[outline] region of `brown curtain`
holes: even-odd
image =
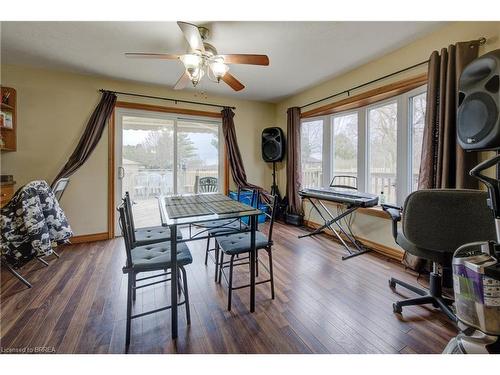
[[[302,208],[300,196],[298,194],[301,184],[301,170],[300,155],[301,151],[300,142],[300,118],[301,112],[299,107],[292,107],[287,110],[287,176],[286,193],[288,200],[288,213],[298,215],[302,215]]]
[[[261,186],[254,185],[248,182],[237,140],[234,123],[234,112],[229,108],[225,107],[221,112],[222,116],[222,128],[229,160],[230,167],[233,180],[238,187],[252,189],[263,190]]]
[[[426,113],[420,170],[418,185],[419,189],[442,188],[467,188],[478,189],[478,182],[470,176],[469,172],[477,163],[477,153],[465,153],[458,143],[456,133],[456,120],[459,77],[464,68],[478,56],[479,41],[470,41],[458,43],[440,51],[435,51],[431,54],[428,67],[428,80]]]
[[[86,162],[94,150],[100,140],[105,127],[113,111],[116,101],[116,95],[111,92],[103,92],[101,99],[91,116],[87,124],[83,134],[77,146],[62,169],[54,180],[52,186],[58,179],[71,176],[74,173]]]

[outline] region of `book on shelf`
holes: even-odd
[[[5,111],[0,113],[0,127],[2,127],[12,129],[13,127],[13,117],[11,112]]]

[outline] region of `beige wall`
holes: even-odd
[[[240,100],[208,95],[208,98],[201,99],[188,91],[175,92],[162,86],[145,85],[84,75],[25,67],[3,65],[1,71],[2,85],[14,87],[18,95],[18,115],[17,152],[2,152],[1,157],[2,174],[13,174],[18,187],[32,179],[44,179],[50,183],[65,162],[77,143],[87,121],[99,99],[98,89],[102,88],[120,91],[137,92],[157,96],[173,97],[181,99],[212,102],[236,107],[235,114],[235,126],[249,181],[266,186],[270,185],[270,176],[260,156],[260,134],[262,129],[273,124],[275,120],[274,104]],[[101,141],[87,163],[71,178],[71,182],[62,200],[62,204],[68,216],[76,235],[99,233],[107,231],[107,193],[108,157],[107,153],[108,137],[106,131]],[[175,106],[171,102],[149,100],[127,97],[118,97],[123,101],[130,101],[169,106]],[[178,105],[182,108],[189,108],[207,110],[207,107]]]
[[[2,173],[13,174],[19,186],[33,179],[44,179],[51,181],[75,146],[86,122],[99,98],[97,90],[101,88],[194,100],[204,100],[187,91],[175,92],[163,86],[146,85],[76,74],[17,66],[2,66],[2,84],[16,88],[18,92],[18,151],[13,153],[1,153]],[[270,126],[280,126],[286,131],[286,108],[301,105],[427,59],[432,51],[446,46],[457,41],[475,39],[484,35],[488,40],[481,53],[500,47],[500,22],[458,22],[449,24],[431,34],[400,49],[333,79],[313,87],[276,104],[254,102],[221,97],[209,96],[205,100],[237,107],[235,121],[237,134],[249,181],[269,188],[271,182],[270,165],[263,162],[260,155],[260,134],[263,128]],[[74,176],[62,202],[77,235],[105,232],[107,228],[107,133],[103,138],[91,158]],[[355,232],[366,239],[388,246],[394,246],[388,220],[358,214],[354,223]],[[281,192],[285,192],[285,162],[278,164],[278,179]],[[379,83],[381,85],[423,72],[424,67]],[[166,102],[120,97],[119,99],[170,106]]]
[[[291,97],[277,104],[276,109],[276,126],[280,126],[286,132],[286,109],[293,106],[299,106],[350,88],[428,59],[433,50],[437,50],[459,41],[471,40],[486,36],[488,43],[480,48],[480,55],[500,47],[500,22],[455,22],[447,25],[433,33],[391,53],[340,76],[322,83]],[[395,247],[390,228],[390,221],[371,216],[357,214],[354,225],[355,233],[366,239],[388,246]],[[364,88],[361,90],[368,90],[409,77],[417,75],[426,71],[426,65]],[[278,173],[280,189],[284,192],[286,187],[285,162],[280,165]],[[318,222],[317,218],[313,216],[310,220]],[[352,92],[353,96],[363,91]],[[309,110],[315,107],[311,106],[304,110]],[[341,53],[349,53],[349,51],[341,51]],[[323,102],[318,105],[328,104]],[[357,48],[354,44],[351,48]],[[344,99],[344,96],[336,100]],[[310,211],[306,208],[306,214]]]

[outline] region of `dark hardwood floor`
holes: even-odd
[[[174,343],[170,338],[170,312],[166,311],[133,320],[130,352],[135,353],[440,353],[450,338],[456,334],[455,326],[442,314],[430,307],[409,307],[404,309],[402,317],[392,314],[392,301],[411,294],[403,290],[399,296],[388,288],[388,277],[394,276],[412,283],[416,283],[416,275],[403,269],[400,264],[375,253],[370,253],[345,261],[341,261],[342,248],[327,237],[296,239],[302,230],[277,223],[274,235],[274,249],[276,300],[270,300],[269,284],[257,286],[255,314],[249,312],[249,291],[244,289],[233,292],[233,311],[227,312],[227,290],[224,284],[214,284],[214,264],[204,265],[204,242],[189,243],[195,262],[187,268],[191,306],[192,324],[187,328],[183,306],[180,311],[179,338]],[[124,352],[126,279],[121,270],[125,257],[122,239],[61,247],[61,259],[51,259],[49,268],[34,262],[21,271],[34,285],[32,289],[27,289],[7,272],[1,274],[1,303],[0,348],[7,349],[29,347],[45,347],[58,353],[120,353]],[[168,286],[160,284],[138,291],[135,311],[160,307],[168,303]],[[248,282],[247,267],[238,267],[236,282]],[[261,257],[268,261],[263,251]],[[262,270],[261,277],[268,276]]]

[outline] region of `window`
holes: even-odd
[[[115,194],[118,200],[128,191],[135,204],[133,208],[137,226],[152,226],[160,224],[160,220],[156,197],[161,194],[178,194],[193,193],[198,179],[204,177],[214,177],[218,179],[220,192],[223,180],[222,161],[223,156],[219,144],[221,125],[219,121],[208,118],[185,116],[148,111],[117,108],[115,113],[116,119],[116,190]]]
[[[301,127],[302,187],[327,186],[334,176],[344,175],[358,177],[358,190],[380,195],[382,191],[388,203],[402,204],[406,196],[417,188],[425,116],[426,94],[426,85],[399,96],[354,110],[303,120]]]
[[[410,102],[411,146],[411,169],[412,173],[411,178],[411,191],[416,191],[417,189],[420,165],[422,146],[424,125],[425,121],[426,97],[426,92],[410,97]]]
[[[302,174],[302,186],[307,187],[319,187],[323,185],[323,120],[316,120],[301,123],[301,152]]]
[[[368,192],[379,195],[383,192],[388,202],[396,202],[397,153],[397,103],[393,102],[368,109],[368,147],[369,151],[368,164],[369,173],[368,180]]]
[[[181,194],[194,192],[194,183],[193,178],[214,177],[220,181],[219,174],[219,158],[218,135],[219,126],[215,123],[180,120],[177,123],[177,162],[178,166],[177,171],[177,193]]]
[[[352,176],[357,177],[358,169],[357,170],[358,147],[358,117],[357,113],[352,113],[333,117],[332,122],[332,166],[333,176]],[[340,180],[339,183],[343,183],[345,181]]]

